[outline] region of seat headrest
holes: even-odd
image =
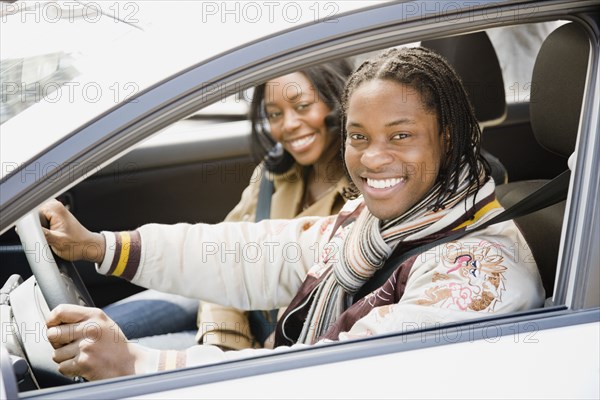
[[[420,42],[422,46],[430,49],[445,57],[461,79],[471,101],[478,122],[483,126],[491,125],[502,122],[506,115],[507,110],[502,72],[495,50],[488,36],[484,31],[474,33]]]
[[[557,28],[546,38],[541,47],[534,65],[532,80],[530,102],[530,116],[532,128],[537,141],[548,150],[562,156],[567,157],[572,154],[575,149],[576,140],[580,116],[589,57],[590,45],[586,32],[580,27],[574,23],[568,23]]]

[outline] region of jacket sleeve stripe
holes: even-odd
[[[141,252],[141,238],[140,234],[137,230],[129,232],[130,244],[128,251],[128,259],[125,265],[125,268],[121,276],[123,278],[131,281],[134,277],[137,271],[140,264]]]
[[[118,233],[114,233],[114,237],[115,241],[114,246],[114,252],[111,264],[109,269],[107,273],[107,275],[114,275],[120,256],[122,246],[121,235]]]
[[[185,367],[186,360],[186,356],[185,352],[170,350],[160,351],[159,358],[158,367],[158,371],[164,371],[176,369]]]
[[[134,277],[139,267],[141,252],[141,238],[138,231],[132,231],[130,232],[123,232],[115,233],[115,250],[112,262],[107,274],[130,280]]]
[[[118,262],[116,267],[113,273],[114,276],[120,277],[123,273],[127,264],[129,258],[129,254],[131,243],[130,236],[128,232],[121,232],[119,235],[121,239],[121,246],[120,251],[118,255]],[[117,244],[119,241],[117,239]],[[115,255],[115,259],[117,258]]]

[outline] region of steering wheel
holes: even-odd
[[[48,227],[48,222],[42,214],[35,210],[16,222],[17,230],[29,264],[50,311],[60,304],[73,304],[87,306],[95,306],[78,272],[72,262],[65,261],[53,253],[40,226]]]
[[[40,387],[46,387],[60,385],[75,382],[60,373],[57,365],[52,359],[53,349],[47,339],[28,334],[32,332],[39,332],[45,336],[45,330],[39,327],[44,327],[48,312],[60,304],[71,304],[94,307],[94,303],[73,263],[64,260],[56,256],[52,251],[42,231],[42,224],[48,225],[48,221],[35,209],[16,223],[17,231],[29,264],[34,276],[23,283],[10,294],[11,305],[15,321],[22,331],[20,342],[29,362],[32,372]]]

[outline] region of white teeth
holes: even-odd
[[[367,181],[367,185],[373,188],[379,189],[383,189],[391,187],[396,185],[405,180],[404,178],[381,179],[375,179],[367,178],[366,181]]]
[[[312,135],[305,136],[298,139],[294,140],[288,142],[291,147],[294,148],[298,148],[306,145],[310,143],[315,139],[315,134],[310,134]]]

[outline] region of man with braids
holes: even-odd
[[[45,234],[58,255],[72,259],[84,258],[97,263],[98,272],[124,277],[139,285],[245,309],[269,309],[290,304],[276,330],[276,349],[249,349],[227,353],[214,346],[196,346],[183,351],[166,351],[147,349],[130,342],[101,310],[63,304],[52,311],[47,321],[49,339],[55,350],[54,359],[64,375],[96,379],[202,364],[327,342],[436,326],[445,323],[534,308],[543,304],[544,292],[536,266],[522,250],[529,248],[512,220],[470,232],[458,239],[404,260],[383,285],[355,302],[354,295],[391,257],[462,230],[472,230],[501,212],[489,170],[479,153],[480,131],[467,97],[457,75],[439,55],[422,48],[392,49],[361,65],[348,81],[343,98],[343,147],[347,171],[355,185],[354,196],[336,217],[307,217],[294,220],[269,220],[258,223],[147,225],[131,232],[88,232],[59,202],[47,202],[41,209],[51,223]],[[86,340],[88,322],[100,329],[92,340]],[[232,244],[238,244],[239,254],[231,254]],[[76,241],[82,246],[68,246]]]

